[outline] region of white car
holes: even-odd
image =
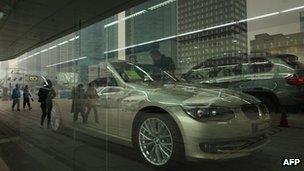
[[[52,115],[52,129],[59,130],[64,126],[73,128],[98,137],[107,138],[107,140],[135,148],[146,162],[157,167],[168,167],[183,159],[194,161],[195,160],[208,159],[213,160],[234,158],[248,155],[264,146],[269,140],[267,133],[270,123],[270,118],[267,110],[263,104],[257,99],[252,96],[229,90],[210,87],[199,87],[179,81],[175,78],[166,72],[161,71],[156,67],[149,65],[136,65],[125,62],[115,62],[107,64],[107,77],[101,77],[93,81],[98,91],[99,103],[97,103],[99,123],[95,123],[95,118],[90,114],[87,125],[80,122],[73,122],[73,115],[71,109],[72,100],[56,99]]]

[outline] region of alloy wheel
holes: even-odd
[[[139,131],[139,146],[141,151],[143,155],[147,161],[154,165],[159,166],[166,164],[170,159],[173,151],[173,138],[169,129],[163,121],[157,118],[147,118],[141,125]]]

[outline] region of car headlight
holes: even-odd
[[[182,107],[186,114],[199,121],[220,121],[229,120],[233,118],[234,118],[235,115],[232,109],[223,107],[202,106],[182,106]]]

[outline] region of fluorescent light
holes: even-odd
[[[161,3],[148,8],[148,9],[140,11],[125,17],[120,20],[123,21],[124,21],[129,19],[143,14],[147,12],[149,11],[147,10],[153,11],[151,10],[155,10],[159,8],[167,5],[171,3],[177,1],[175,0],[168,0],[166,1]],[[106,28],[114,25],[119,23],[119,21],[117,20],[115,21],[114,21],[105,25],[104,24],[104,28]]]
[[[42,53],[48,51],[48,49],[44,49],[39,52]]]
[[[126,47],[116,49],[104,52],[104,54],[111,53],[132,48],[145,45],[157,42],[168,40],[175,38],[184,36],[193,34],[213,29],[227,26],[232,25],[238,23],[236,22],[230,22],[232,23],[228,23],[216,26],[211,27],[198,30],[184,33],[172,36],[162,38],[150,41],[137,44],[128,46]]]
[[[284,13],[297,10],[302,9],[304,8],[304,6],[300,6],[298,7],[297,7],[289,9],[282,11],[280,12],[283,13]]]
[[[53,46],[47,49],[49,49],[49,50],[53,49],[57,47],[57,45],[55,45]]]
[[[121,48],[110,50],[103,53],[106,54],[116,52],[121,50],[125,50],[127,49],[145,45],[153,43],[171,39],[175,38],[189,35],[201,32],[215,29],[232,25],[245,22],[256,20],[260,19],[277,15],[282,13],[296,10],[304,8],[304,6],[301,6],[293,8],[278,12],[275,12],[258,16],[240,20],[238,21],[227,23],[210,27],[198,30],[188,32],[179,34],[173,36],[165,37],[163,38],[150,41],[132,45]]]
[[[80,36],[75,36],[75,39],[78,39],[79,37]]]
[[[103,27],[105,28],[109,27],[118,23],[118,21],[113,21],[115,22],[112,22],[108,24],[107,24]]]
[[[69,41],[74,41],[75,40],[75,36],[74,38],[69,39]]]
[[[241,24],[241,22],[245,22],[259,19],[268,17],[280,14],[280,12],[274,12],[272,13],[271,13],[263,15],[258,16],[245,19],[239,21]]]
[[[64,41],[58,44],[60,46],[65,44],[69,42],[68,41]]]
[[[26,60],[33,57],[34,56],[38,54],[40,54],[41,50],[40,52],[38,52],[34,54],[28,56],[18,60],[12,63],[13,64],[15,64]]]
[[[164,2],[163,2],[159,4],[153,6],[147,9],[151,10],[154,10],[169,4],[177,0],[169,0]]]
[[[144,10],[140,11],[131,15],[128,16],[121,19],[121,20],[125,21],[123,20],[127,20],[131,18],[135,17],[144,13],[148,11],[147,10]]]
[[[38,53],[33,54],[33,56],[41,54],[39,53],[41,52],[36,52]]]
[[[64,64],[74,62],[80,60],[88,58],[86,57],[80,57],[80,58],[69,60],[57,63],[45,66],[47,67],[51,67]]]

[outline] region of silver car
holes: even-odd
[[[230,90],[215,88],[207,86],[188,84],[180,81],[170,74],[151,65],[132,64],[127,62],[113,62],[105,65],[106,67],[99,78],[93,81],[96,87],[99,99],[97,106],[99,123],[93,115],[89,116],[86,125],[79,121],[73,122],[73,115],[71,111],[71,100],[61,99],[56,99],[52,115],[52,128],[57,131],[64,127],[70,127],[97,137],[106,138],[110,141],[136,148],[146,162],[156,167],[168,167],[179,161],[184,159],[191,161],[206,159],[216,160],[240,157],[248,155],[254,151],[258,150],[268,142],[267,130],[270,124],[270,118],[267,110],[261,102],[252,96]]]

